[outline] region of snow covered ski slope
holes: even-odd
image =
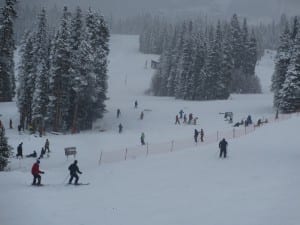
[[[9,225],[49,225],[94,225],[98,224],[113,225],[181,225],[185,224],[194,225],[295,225],[300,224],[299,208],[300,204],[299,182],[300,156],[298,140],[300,117],[293,115],[290,119],[267,124],[245,136],[229,140],[229,158],[219,160],[217,142],[206,145],[193,145],[193,130],[203,128],[206,135],[219,131],[233,129],[232,125],[225,121],[221,112],[234,112],[234,122],[244,119],[250,114],[254,122],[259,118],[274,118],[274,112],[272,108],[272,95],[269,91],[270,80],[273,70],[273,52],[269,52],[259,63],[256,71],[262,81],[264,93],[255,95],[232,95],[229,100],[200,102],[176,100],[172,98],[147,96],[143,93],[149,86],[153,72],[149,67],[151,59],[158,59],[156,55],[143,55],[138,52],[138,36],[112,36],[109,71],[109,89],[107,105],[108,111],[103,120],[95,123],[93,131],[88,131],[73,135],[48,135],[41,138],[26,134],[19,135],[16,129],[6,129],[10,144],[15,148],[23,141],[23,155],[29,154],[35,149],[38,153],[48,137],[50,144],[50,157],[41,159],[40,168],[46,173],[42,175],[42,183],[47,184],[40,188],[31,187],[32,178],[30,171],[34,159],[26,158],[20,160],[12,159],[11,171],[0,173],[0,224]],[[112,154],[129,149],[140,148],[140,133],[145,132],[145,139],[150,147],[171,141],[190,140],[191,144],[181,150],[166,154],[150,155],[126,161],[122,157],[117,164],[104,163],[98,166],[102,150]],[[66,187],[68,176],[68,167],[73,161],[73,157],[65,158],[64,147],[76,146],[78,165],[82,173],[79,182],[92,184],[81,186],[73,185]],[[18,123],[18,114],[15,103],[0,103],[0,118],[7,128],[11,117],[15,128]],[[197,125],[175,125],[175,116],[181,109],[187,113],[191,113],[199,117]],[[123,123],[123,132],[118,134],[118,123]],[[118,107],[121,111],[121,115],[118,119],[116,114]],[[138,107],[134,108],[134,100],[138,100]],[[144,118],[140,121],[140,114],[143,110]]]

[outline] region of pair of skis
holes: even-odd
[[[89,181],[88,183],[83,183],[71,184],[67,183],[66,186],[72,186],[70,185],[74,186],[89,185],[90,185]],[[52,185],[50,184],[34,184],[36,185],[31,184],[31,186],[37,187],[50,186]]]

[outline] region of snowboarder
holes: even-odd
[[[77,160],[74,160],[74,164],[73,162],[68,168],[70,172],[70,175],[69,184],[72,184],[73,177],[74,179],[75,177],[75,182],[74,184],[77,185],[78,183],[79,177],[77,173],[82,174],[82,173],[79,169],[77,165]]]
[[[140,138],[141,140],[141,144],[144,145],[145,145],[145,135],[143,131]]]
[[[39,158],[38,159],[44,158],[42,157],[46,154],[46,150],[42,147]]]
[[[143,120],[144,115],[143,110],[140,115],[140,119]]]
[[[12,129],[13,129],[12,123],[12,119],[10,119],[9,124],[9,128]]]
[[[117,118],[119,118],[121,113],[120,110],[121,109],[117,109]]]
[[[17,149],[17,153],[16,157],[19,158],[19,157],[23,158],[23,147],[22,149],[23,142],[22,142],[18,145]]]
[[[42,171],[40,171],[39,167],[40,161],[38,160],[33,164],[31,172],[33,176],[33,181],[32,185],[41,185],[41,175],[39,174],[44,174],[44,172]],[[37,184],[36,182],[37,179]]]
[[[177,114],[176,116],[176,119],[175,124],[180,124],[179,118]]]
[[[137,99],[134,104],[134,107],[137,108],[138,106],[138,104]]]
[[[46,150],[49,154],[50,152],[49,145],[49,141],[50,140],[46,139],[45,146],[45,152]]]
[[[227,146],[228,144],[226,140],[225,139],[224,137],[219,143],[219,147],[220,151],[219,157],[222,158],[222,154],[225,159],[227,155]]]
[[[120,123],[118,127],[119,129],[119,133],[121,133],[123,128],[122,124]]]
[[[198,135],[199,135],[199,131],[196,129],[194,129],[194,139],[195,143],[197,143]]]
[[[182,108],[179,112],[180,116],[180,119],[184,118],[183,117],[184,110],[183,112]]]
[[[35,150],[34,149],[33,153],[26,155],[27,158],[33,157],[34,158],[38,157],[37,156],[37,154]]]
[[[204,131],[201,127],[200,134],[200,138],[202,143],[204,141],[203,137],[204,139]]]

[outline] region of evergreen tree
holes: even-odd
[[[104,101],[108,98],[106,97],[107,89],[107,57],[109,53],[108,40],[109,42],[109,33],[108,28],[102,16],[89,10],[86,20],[87,34],[87,39],[89,43],[93,50],[93,61],[94,59],[93,68],[93,72],[96,76],[90,76],[88,81],[91,87],[90,92],[87,96],[86,103],[87,101],[89,111],[87,114],[86,122],[87,122],[86,126],[90,128],[92,127],[92,122],[97,119],[102,118],[105,110],[105,105]]]
[[[228,24],[225,24],[224,29],[222,44],[222,56],[221,60],[220,77],[221,84],[219,87],[218,94],[218,98],[221,99],[226,99],[229,97],[230,93],[230,87],[232,79],[232,75],[233,63],[232,53],[231,40],[230,41],[231,36],[230,32],[230,28]]]
[[[278,108],[280,104],[282,96],[281,95],[281,89],[286,77],[286,75],[290,61],[291,55],[291,41],[290,37],[291,37],[288,24],[287,23],[285,29],[280,38],[280,45],[277,50],[275,65],[275,69],[274,73],[272,77],[272,84],[271,89],[274,93],[274,108]]]
[[[32,105],[34,89],[35,85],[36,65],[34,51],[34,45],[35,41],[33,33],[29,32],[25,34],[20,53],[21,57],[18,77],[19,85],[17,93],[17,103],[20,114],[20,123],[24,128],[31,124],[32,116]]]
[[[289,112],[287,113],[294,112],[300,109],[300,30],[298,30],[295,39],[292,52],[289,66],[286,75],[285,80],[282,86],[282,89],[280,90],[281,100],[279,104],[279,109],[283,112]]]
[[[16,0],[5,0],[5,4],[0,10],[0,101],[11,101],[15,94],[15,86],[14,65],[13,56],[15,48],[13,24],[13,21],[16,17],[16,13],[15,8]]]
[[[233,66],[232,81],[231,88],[232,88],[231,92],[241,92],[242,90],[240,85],[241,85],[243,79],[242,76],[243,75],[242,70],[243,48],[242,44],[243,42],[242,38],[242,34],[238,18],[236,14],[234,14],[231,20],[231,44],[232,50]]]
[[[48,110],[49,116],[48,120],[49,124],[52,124],[54,131],[66,131],[71,125],[72,117],[69,113],[70,103],[70,71],[71,64],[70,59],[71,54],[70,43],[69,18],[69,13],[66,6],[64,7],[63,14],[60,27],[57,33],[54,41],[52,50],[51,59],[50,84],[49,83],[50,92]]]
[[[12,154],[12,148],[9,144],[8,146],[7,137],[5,135],[5,131],[4,127],[0,127],[0,171],[3,171],[8,164],[9,162],[9,158]]]
[[[194,87],[193,100],[201,100],[203,99],[205,94],[204,85],[205,72],[204,71],[204,66],[206,63],[206,57],[207,52],[206,45],[204,42],[203,38],[203,34],[199,34],[195,37],[196,47],[195,58],[193,67],[194,79]]]
[[[80,60],[85,60],[90,58],[90,56],[86,56],[89,58],[83,59],[82,57],[81,50],[81,45],[83,41],[83,34],[84,30],[83,25],[82,10],[77,6],[74,17],[72,18],[70,32],[70,45],[71,53],[70,60],[71,64],[70,73],[71,80],[70,99],[71,104],[70,105],[69,111],[72,116],[72,132],[76,132],[79,128],[81,130],[80,123],[78,120],[78,111],[80,108],[79,104],[81,95],[83,97],[83,93],[86,89],[81,87],[80,82],[82,82],[82,85],[87,85],[87,81],[84,79],[87,75],[86,73],[82,74],[81,73],[82,68],[86,66]]]
[[[44,129],[45,123],[44,119],[45,119],[47,112],[48,99],[49,91],[48,93],[49,79],[49,39],[47,29],[46,11],[43,8],[38,17],[38,26],[35,35],[34,52],[36,70],[36,77],[34,90],[33,94],[32,109],[32,116],[33,124],[35,128]]]

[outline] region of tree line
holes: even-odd
[[[276,60],[275,67],[275,71],[272,77],[272,85],[271,89],[274,93],[274,107],[280,111],[286,113],[294,112],[300,110],[300,24],[299,17],[295,16],[291,24],[286,21],[284,30],[280,37],[280,44],[277,50]]]
[[[90,10],[84,15],[78,6],[74,13],[69,12],[67,7],[64,7],[59,27],[53,34],[48,28],[45,8],[38,15],[37,27],[30,31],[26,32],[20,50],[20,61],[18,78],[17,103],[20,114],[20,124],[24,127],[36,130],[70,131],[75,132],[84,129],[91,129],[93,121],[102,117],[105,110],[105,104],[107,88],[107,58],[109,51],[108,40],[109,42],[109,32],[105,21],[101,14]]]
[[[151,88],[154,95],[161,96],[174,96],[179,99],[196,100],[227,99],[231,93],[257,93],[261,92],[259,80],[255,74],[255,67],[257,60],[257,45],[255,35],[253,31],[248,31],[247,19],[243,20],[242,26],[236,14],[232,18],[230,22],[222,21],[218,21],[216,26],[211,24],[206,26],[192,22],[185,22],[181,25],[170,28],[171,34],[166,29],[163,51],[160,57],[159,66],[153,78]]]

